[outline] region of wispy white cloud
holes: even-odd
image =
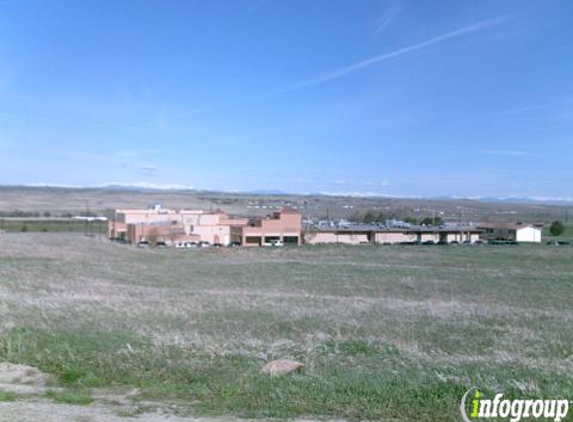
[[[573,105],[573,100],[571,99],[562,100],[549,102],[531,105],[501,111],[494,116],[502,116],[518,114],[525,113],[547,109],[551,109],[551,108],[569,105]]]
[[[403,4],[397,0],[393,0],[391,4],[382,14],[377,20],[375,28],[372,35],[374,37],[376,36],[385,30],[393,23],[396,18],[401,12],[403,8]]]
[[[534,153],[529,151],[517,150],[503,150],[491,149],[488,149],[484,150],[478,151],[483,154],[484,154],[500,156],[517,157],[535,156],[538,155]]]
[[[339,69],[293,84],[284,88],[273,91],[273,93],[287,92],[316,85],[340,78],[349,74],[373,65],[405,55],[459,37],[499,25],[511,19],[514,15],[505,15],[505,16],[481,21],[429,39],[385,54],[379,55]]]

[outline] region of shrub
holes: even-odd
[[[551,235],[554,236],[559,236],[564,233],[565,228],[562,222],[557,220],[552,223],[549,229]]]

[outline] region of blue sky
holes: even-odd
[[[573,197],[573,2],[566,0],[342,0],[206,0],[202,1],[92,0],[0,0],[0,184],[102,185],[110,183],[176,185],[225,190],[277,189],[292,192],[369,193],[410,196],[504,196]]]

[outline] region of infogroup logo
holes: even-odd
[[[567,416],[569,409],[569,400],[563,399],[546,400],[538,399],[517,399],[513,400],[505,399],[503,394],[499,393],[492,399],[486,399],[478,388],[475,387],[468,390],[463,396],[461,402],[460,409],[464,422],[474,422],[478,419],[497,418],[507,418],[512,422],[519,422],[524,418],[528,418],[552,420],[555,422],[560,422]]]

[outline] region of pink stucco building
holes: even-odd
[[[234,225],[231,229],[231,240],[245,246],[259,246],[280,240],[286,244],[300,245],[302,241],[302,217],[300,213],[291,209],[286,208],[279,212],[276,212],[270,216],[263,218],[250,219],[247,225]]]
[[[178,224],[160,223],[146,224],[129,223],[131,224],[127,224],[127,232],[126,239],[131,243],[136,244],[142,242],[147,242],[154,243],[161,242],[169,245],[173,245],[179,242],[197,242],[201,241],[200,236],[195,234],[186,234],[182,225]]]
[[[225,245],[230,243],[231,233],[231,227],[245,225],[249,221],[245,218],[232,218],[226,213],[219,210],[212,212],[197,210],[170,210],[156,206],[150,209],[138,210],[116,210],[115,217],[108,222],[108,237],[114,239],[124,239],[132,243],[137,243],[147,240],[151,236],[165,242],[173,243],[181,241],[200,241]]]

